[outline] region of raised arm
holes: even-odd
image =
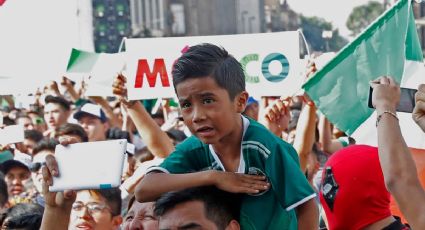
[[[74,103],[80,99],[80,96],[76,91],[72,83],[67,77],[63,76],[62,79],[61,84],[69,94],[71,98],[71,99]]]
[[[150,115],[139,101],[132,101],[130,102],[125,99],[127,94],[127,90],[125,86],[126,78],[122,75],[118,75],[114,81],[113,90],[114,94],[120,97],[120,100],[125,107],[127,108],[128,112],[144,142],[152,153],[157,156],[163,158],[167,157],[174,149],[172,142],[165,132],[160,129],[160,128],[151,117]]]
[[[402,212],[405,216],[411,226],[415,229],[425,229],[425,193],[420,184],[417,174],[416,167],[410,152],[403,138],[399,124],[398,119],[395,115],[397,105],[400,99],[400,89],[391,77],[381,77],[370,83],[373,90],[373,94],[372,101],[377,113],[378,119],[377,123],[378,135],[378,144],[380,163],[382,168],[386,186],[397,202]],[[423,109],[416,107],[416,113]]]
[[[53,185],[53,177],[58,176],[60,174],[56,160],[53,155],[47,155],[46,158],[46,166],[43,166],[42,170],[43,180],[42,191],[45,201],[45,206],[41,225],[40,230],[67,230],[69,224],[72,205],[76,198],[76,192],[71,190],[67,190],[63,192],[49,192],[49,186]],[[79,141],[74,138],[60,138],[60,144],[65,145],[76,143]]]
[[[297,152],[299,156],[301,171],[305,172],[307,164],[309,154],[311,153],[315,139],[316,112],[316,108],[312,102],[308,102],[303,107],[298,120],[294,142],[293,146]]]
[[[321,115],[319,119],[318,129],[319,131],[319,141],[322,145],[323,151],[326,153],[331,154],[339,150],[344,147],[341,142],[337,140],[332,138],[332,132],[330,122],[328,121],[324,115]]]
[[[107,117],[111,127],[120,128],[121,128],[122,125],[118,117],[114,114],[112,109],[109,105],[105,98],[98,96],[90,96],[89,99],[99,105],[105,113],[106,117]]]

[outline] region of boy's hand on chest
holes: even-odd
[[[265,176],[255,175],[250,175],[232,172],[214,171],[213,174],[213,183],[216,187],[220,189],[228,192],[237,193],[256,194],[261,192],[270,188],[270,183],[267,182]]]

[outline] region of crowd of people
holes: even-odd
[[[245,75],[239,62],[223,48],[210,44],[199,44],[188,49],[173,65],[173,82],[178,100],[170,99],[131,101],[127,99],[126,77],[119,73],[110,89],[116,97],[85,97],[84,84],[80,87],[64,76],[60,82],[53,82],[34,94],[34,102],[28,108],[17,108],[12,96],[1,96],[1,128],[21,124],[24,128],[24,141],[0,145],[0,222],[3,229],[112,229],[134,230],[139,229],[323,229],[425,229],[425,193],[419,182],[414,162],[401,134],[396,109],[400,96],[400,88],[391,77],[379,76],[370,85],[374,88],[372,101],[377,113],[378,147],[356,144],[354,140],[331,124],[306,94],[286,98],[274,97],[253,98],[245,89]],[[55,156],[56,145],[71,145],[76,143],[104,141],[125,138],[135,149],[127,152],[119,188],[67,190],[56,193],[48,190],[60,172]],[[420,85],[416,97],[416,107],[412,114],[415,121],[425,132],[425,85]],[[395,198],[409,225],[391,213],[390,206],[391,195]],[[305,69],[307,78],[317,70],[313,62]]]

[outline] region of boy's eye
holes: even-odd
[[[211,98],[205,98],[207,99],[203,99],[203,103],[205,104],[209,104],[214,102],[215,101]]]
[[[188,108],[192,105],[188,102],[184,102],[181,104],[181,108],[184,109]]]

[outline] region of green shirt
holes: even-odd
[[[266,192],[255,195],[244,195],[242,202],[240,222],[242,229],[297,229],[297,221],[294,208],[314,197],[315,193],[301,171],[299,165],[298,155],[293,147],[268,131],[265,127],[255,121],[243,117],[244,129],[244,133],[242,139],[242,144],[240,162],[238,172],[243,173],[248,173],[250,169],[263,172],[267,177],[272,187]],[[223,165],[212,147],[203,143],[197,138],[193,136],[176,146],[176,150],[168,157],[164,161],[159,167],[153,167],[149,171],[157,170],[175,174],[195,172],[206,170],[220,170],[225,171]]]

